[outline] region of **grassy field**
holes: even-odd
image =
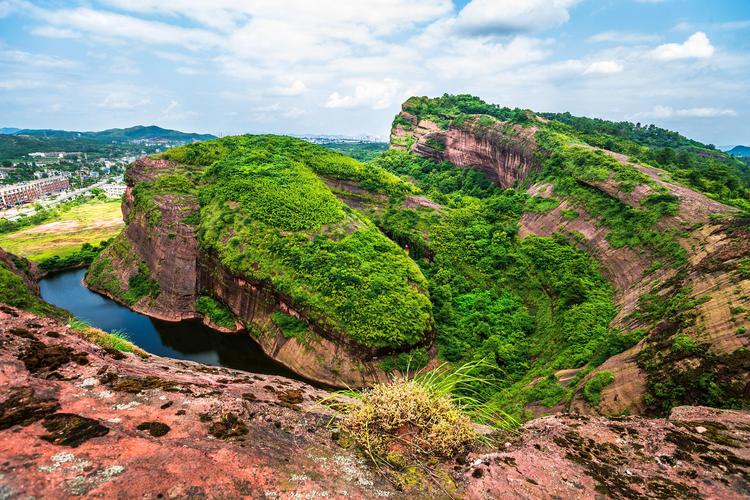
[[[97,244],[101,241],[112,237],[118,233],[124,225],[122,217],[120,200],[103,201],[93,200],[89,203],[70,209],[55,220],[7,234],[0,235],[0,247],[12,253],[23,256],[35,261],[40,261],[55,256],[64,257],[78,250],[83,243]]]

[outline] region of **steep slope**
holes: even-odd
[[[410,98],[392,124],[392,149],[411,152],[411,160],[392,153],[377,164],[412,178],[437,201],[453,206],[453,213],[466,210],[466,194],[480,197],[484,223],[496,228],[481,238],[476,231],[463,237],[464,251],[469,251],[472,240],[483,243],[486,253],[508,255],[493,263],[496,282],[484,286],[512,293],[526,303],[533,325],[520,337],[491,324],[480,334],[484,347],[463,351],[465,355],[492,355],[503,369],[506,386],[510,369],[524,375],[511,391],[536,414],[568,407],[582,412],[666,414],[674,405],[687,403],[746,408],[750,399],[749,300],[750,293],[748,219],[736,207],[746,206],[746,185],[725,194],[732,207],[716,199],[721,191],[702,179],[711,172],[691,167],[708,148],[683,138],[697,152],[683,151],[688,163],[666,171],[583,142],[585,136],[616,144],[619,139],[604,132],[581,131],[530,112],[497,107],[470,96],[445,96],[436,99]],[[612,315],[605,308],[593,316],[583,316],[582,299],[603,288],[591,287],[592,277],[566,278],[566,286],[556,288],[554,275],[567,276],[568,271],[549,245],[541,261],[528,261],[527,244],[538,245],[537,236],[566,241],[597,259],[602,273],[612,282]],[[451,166],[414,160],[415,156],[483,172],[489,180],[503,188],[516,187],[515,194],[496,193],[447,180]],[[515,370],[507,357],[512,346],[531,341],[529,369]],[[439,339],[444,355],[453,343],[441,335],[450,321],[441,321],[443,304],[430,275]],[[587,355],[560,357],[550,355],[588,342]],[[464,314],[453,284],[450,315]],[[526,283],[519,282],[514,262],[527,261]],[[712,198],[679,182],[682,177],[691,178],[691,185],[704,186]],[[519,224],[516,243],[501,243],[497,234],[516,239],[512,224]],[[431,243],[431,259],[438,261],[440,249]],[[429,226],[427,239],[434,239],[440,227]],[[487,349],[489,338],[506,347]],[[640,145],[639,154],[648,157],[652,150]],[[533,368],[545,359],[547,370]],[[572,292],[577,299],[560,300]],[[503,213],[487,214],[496,206]],[[533,284],[544,273],[554,273]],[[601,334],[602,342],[590,343]]]
[[[272,136],[241,136],[192,145],[169,151],[161,159],[143,158],[130,167],[126,175],[129,186],[122,205],[128,227],[91,267],[86,284],[148,315],[173,321],[202,316],[214,325],[212,312],[227,310],[237,318],[223,327],[233,332],[247,328],[268,354],[306,377],[333,385],[360,385],[384,377],[379,358],[430,343],[432,329],[431,308],[424,277],[415,263],[368,220],[342,203],[328,186],[345,185],[379,196],[403,199],[413,188],[380,169],[367,169],[353,159],[298,139]]]

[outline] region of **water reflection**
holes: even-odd
[[[244,335],[226,335],[215,332],[196,321],[173,323],[154,320],[133,311],[87,289],[81,282],[85,274],[85,268],[54,274],[42,280],[40,286],[42,298],[52,304],[70,311],[77,317],[105,331],[117,330],[124,333],[132,342],[148,352],[161,356],[198,362],[258,373],[281,375],[293,378],[300,378],[288,369],[266,356],[257,344]]]

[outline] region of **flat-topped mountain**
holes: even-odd
[[[354,159],[299,139],[277,136],[238,136],[175,148],[157,158],[143,158],[131,166],[125,175],[129,187],[122,203],[127,228],[91,267],[86,281],[92,288],[149,315],[171,321],[203,316],[209,324],[231,331],[247,329],[269,354],[306,377],[333,385],[362,385],[385,376],[376,362],[377,358],[430,344],[434,327],[425,276],[404,250],[384,235],[370,219],[341,202],[335,193],[352,191],[363,197],[401,204],[417,189],[378,167],[368,168]],[[215,322],[225,309],[233,319]]]

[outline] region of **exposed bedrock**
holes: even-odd
[[[5,498],[132,497],[165,498],[294,498],[298,497],[397,498],[449,498],[444,487],[428,481],[395,489],[362,454],[337,438],[335,415],[318,401],[330,394],[298,381],[152,356],[146,357],[104,349],[81,338],[63,323],[0,304],[0,457],[0,491]],[[450,487],[450,498],[635,498],[656,497],[685,498],[746,498],[750,489],[750,415],[744,412],[696,407],[679,407],[666,419],[592,417],[560,415],[532,420],[512,435],[503,446],[484,446],[468,456],[431,465],[434,475]]]
[[[446,161],[463,168],[475,168],[483,171],[489,179],[506,188],[516,185],[524,181],[530,172],[538,169],[540,165],[535,157],[536,147],[534,136],[536,129],[532,127],[523,127],[491,119],[485,125],[480,117],[471,118],[460,124],[452,124],[446,129],[442,129],[428,119],[419,121],[407,112],[403,112],[399,115],[412,123],[412,128],[396,125],[392,132],[392,148],[397,149],[406,149],[418,155],[440,161]]]

